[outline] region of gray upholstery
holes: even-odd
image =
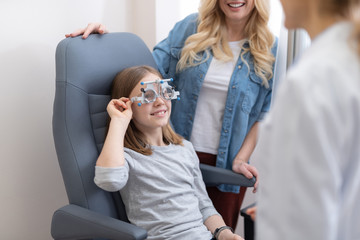
[[[256,179],[253,177],[252,179],[248,179],[244,176],[240,174],[238,174],[232,171],[203,164],[200,164],[200,168],[202,173],[203,179],[207,187],[213,186],[217,186],[221,184],[228,184],[247,187],[251,187],[255,185]]]
[[[89,239],[96,238],[119,239],[145,239],[147,235],[146,231],[129,223],[119,194],[106,192],[97,187],[93,182],[95,162],[101,150],[105,138],[107,117],[106,106],[110,98],[110,91],[111,83],[116,73],[129,66],[142,65],[149,65],[157,68],[151,53],[141,39],[130,33],[109,33],[101,36],[96,34],[90,35],[85,41],[79,37],[65,39],[60,42],[56,51],[56,90],[53,113],[53,135],[58,159],[70,205],[62,207],[55,212],[52,220],[51,233],[54,239]],[[221,183],[229,183],[251,186],[254,184],[254,179],[250,180],[226,170],[207,166],[204,166],[204,179],[214,185]],[[216,175],[211,174],[213,170],[217,171]]]

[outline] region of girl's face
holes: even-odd
[[[222,11],[225,15],[226,22],[236,23],[243,24],[247,21],[254,8],[254,1],[256,0],[217,0],[219,1],[219,5]]]
[[[135,125],[140,131],[144,133],[148,132],[159,131],[164,126],[168,123],[171,111],[171,100],[166,100],[161,97],[157,97],[155,101],[151,103],[147,103],[140,106],[137,105],[138,102],[134,102],[132,105],[133,117],[133,121]],[[141,95],[141,88],[146,88],[146,83],[146,82],[153,81],[160,78],[159,76],[151,73],[148,73],[136,86],[132,91],[129,98]],[[144,82],[145,85],[141,85],[140,82]]]

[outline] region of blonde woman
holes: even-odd
[[[360,0],[305,0],[301,1],[281,0],[285,14],[285,26],[290,29],[303,28],[309,33],[313,43],[289,71],[279,90],[271,112],[261,128],[258,145],[254,157],[259,158],[259,170],[261,177],[261,185],[259,189],[256,225],[258,239],[276,240],[281,239],[347,240],[360,239],[360,85]]]
[[[181,93],[181,101],[174,102],[171,119],[175,131],[186,139],[192,142],[201,162],[223,168],[231,169],[250,178],[257,177],[257,170],[248,163],[256,143],[257,129],[258,123],[269,110],[271,100],[273,77],[273,69],[277,47],[277,42],[267,26],[269,17],[269,0],[202,0],[199,9],[199,13],[193,14],[176,24],[167,38],[154,47],[153,55],[158,65],[159,70],[165,78],[173,78],[175,86]],[[215,207],[223,217],[227,225],[235,229],[241,205],[246,189],[235,186],[223,185],[224,186],[207,188],[208,193]],[[66,35],[67,37],[82,34],[85,39],[91,32],[106,33],[106,28],[97,22],[79,31]],[[254,192],[258,183],[256,182]]]
[[[265,0],[228,1],[224,0],[202,0],[199,9],[199,13],[190,15],[181,22],[177,23],[167,38],[154,47],[153,55],[163,76],[174,78],[174,83],[181,93],[181,101],[173,103],[173,112],[171,116],[171,121],[176,132],[192,142],[201,162],[223,168],[231,169],[250,178],[257,175],[257,170],[248,164],[250,156],[256,144],[257,126],[269,109],[271,98],[273,78],[273,68],[277,46],[277,42],[267,27],[269,15],[269,3]],[[227,225],[235,228],[244,194],[246,189],[233,186],[225,186],[207,188],[209,195],[213,202],[215,207],[223,217]]]

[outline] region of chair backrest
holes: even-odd
[[[148,65],[157,68],[151,53],[142,40],[134,34],[128,33],[111,33],[103,35],[91,34],[85,41],[81,37],[64,39],[58,44],[56,52],[56,90],[53,113],[53,133],[56,151],[70,205],[75,204],[112,217],[127,220],[123,207],[117,205],[120,199],[114,201],[114,197],[119,197],[119,194],[111,194],[102,190],[95,185],[93,180],[96,160],[101,150],[106,134],[107,115],[106,107],[110,99],[110,91],[112,80],[118,72],[127,67],[139,65]]]

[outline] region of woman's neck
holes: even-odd
[[[234,22],[226,21],[226,24],[228,41],[239,41],[245,38],[245,29],[246,23],[244,22],[238,23],[240,22]]]

